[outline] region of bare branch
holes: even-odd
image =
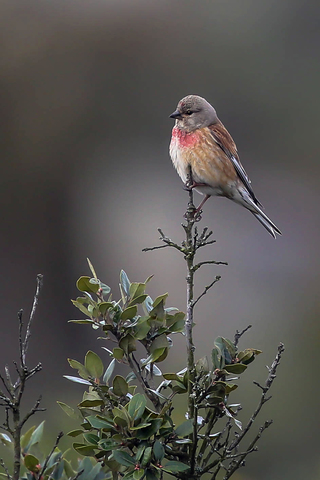
[[[64,432],[60,432],[57,437],[53,447],[51,451],[48,455],[45,460],[42,468],[38,475],[39,480],[40,479],[42,478],[47,467],[47,465],[52,456],[60,441],[60,440],[64,434],[62,433]]]
[[[20,428],[21,429],[28,419],[37,412],[42,411],[46,411],[46,409],[44,408],[39,408],[40,403],[42,398],[41,394],[33,407],[25,416],[21,421],[19,426]]]
[[[270,368],[269,369],[269,373],[265,383],[259,403],[250,419],[249,420],[246,426],[240,435],[233,441],[228,449],[227,454],[231,453],[240,443],[250,429],[253,423],[260,411],[262,407],[270,398],[270,397],[265,396],[271,387],[273,382],[276,377],[276,370],[280,363],[282,354],[284,351],[284,345],[280,342],[276,356]]]
[[[228,265],[228,263],[226,262],[219,261],[215,261],[211,260],[213,261],[204,261],[197,263],[199,264],[194,265],[193,270],[195,273],[201,266],[205,265],[211,265],[209,264],[217,265]]]
[[[193,308],[198,302],[208,291],[209,290],[221,279],[221,276],[216,276],[214,281],[213,281],[207,286],[206,286],[204,290],[193,303]]]
[[[236,331],[234,339],[234,344],[236,348],[238,344],[240,339],[244,333],[248,331],[251,327],[252,329],[252,325],[248,325],[246,328],[241,331],[237,330]]]
[[[21,354],[22,365],[23,369],[25,366],[26,359],[26,355],[28,348],[29,342],[31,334],[31,327],[36,311],[38,305],[39,297],[41,289],[43,282],[43,275],[38,273],[37,278],[37,283],[36,290],[30,315],[27,326],[25,338],[23,342],[22,343],[22,356]]]
[[[12,480],[12,478],[10,474],[9,473],[8,469],[5,464],[2,458],[0,460],[0,464],[3,469],[4,469],[6,476],[8,480]]]

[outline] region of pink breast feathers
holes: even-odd
[[[195,145],[199,139],[197,133],[193,132],[188,133],[176,127],[174,127],[172,131],[172,140],[175,140],[179,146],[180,147],[184,147],[189,148]]]

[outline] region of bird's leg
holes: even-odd
[[[188,178],[183,188],[187,191],[189,191],[197,187],[202,186],[207,186],[207,184],[203,183],[197,183],[192,180],[191,182]]]
[[[198,222],[201,218],[202,208],[203,206],[210,196],[210,195],[207,194],[203,200],[195,211],[195,216],[197,219]]]

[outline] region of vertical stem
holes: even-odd
[[[14,428],[13,432],[14,452],[14,469],[12,479],[15,480],[19,480],[20,476],[21,458],[21,437],[20,414],[20,405],[15,405],[13,412],[13,416]]]
[[[193,386],[195,378],[194,352],[195,348],[193,342],[193,337],[192,332],[193,328],[194,292],[194,270],[193,270],[195,251],[193,243],[193,235],[192,237],[194,222],[195,222],[194,217],[195,208],[193,202],[193,193],[191,189],[189,192],[189,199],[188,208],[186,214],[187,223],[184,227],[186,234],[186,253],[185,257],[187,264],[187,312],[185,326],[187,349],[187,364],[189,380],[188,383],[188,413],[190,419],[194,417],[194,405]]]

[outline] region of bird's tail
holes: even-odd
[[[282,235],[281,231],[278,228],[268,217],[263,211],[262,208],[263,208],[261,204],[256,202],[245,189],[239,191],[241,196],[240,199],[235,199],[239,203],[244,206],[249,210],[274,238],[276,238],[276,234]]]
[[[281,232],[274,223],[273,223],[262,211],[258,213],[252,212],[252,213],[257,219],[266,229],[274,238],[276,238],[276,234],[281,235],[283,234]]]

